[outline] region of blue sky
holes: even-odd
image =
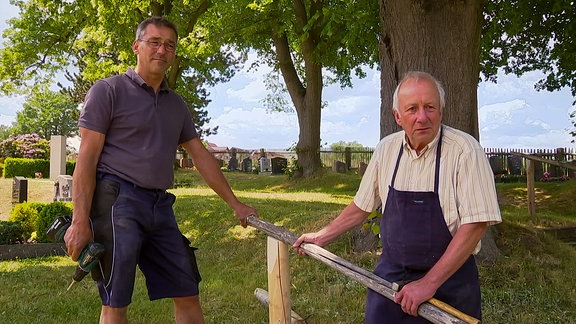
[[[559,147],[576,148],[568,131],[572,126],[569,117],[570,112],[574,110],[572,103],[574,99],[567,88],[554,92],[539,91],[534,90],[534,85],[543,75],[539,72],[531,72],[519,78],[508,75],[500,75],[497,84],[482,82],[478,87],[480,142],[485,147],[518,148],[555,148]],[[218,134],[210,136],[206,140],[221,146],[247,148],[286,149],[298,141],[298,127],[296,113],[267,112],[263,106],[262,101],[266,96],[263,79],[267,71],[262,67],[259,71],[241,71],[228,83],[219,85],[210,89],[210,97],[212,101],[207,108],[211,120],[209,126],[219,126]],[[326,108],[322,111],[321,134],[322,144],[331,144],[340,141],[355,141],[370,147],[375,146],[379,138],[380,81],[378,72],[371,69],[365,79],[355,79],[353,88],[342,89],[337,85],[328,86],[323,92],[323,100],[327,102]],[[21,97],[0,97],[0,124],[10,125],[25,100]],[[3,0],[0,6],[0,32],[6,28],[6,20],[18,14],[15,8]]]

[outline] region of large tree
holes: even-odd
[[[381,82],[381,137],[398,130],[392,114],[392,97],[394,90],[403,74],[411,70],[422,70],[430,73],[442,81],[446,91],[446,106],[443,113],[443,121],[478,138],[477,96],[476,91],[479,77],[480,37],[482,22],[482,0],[453,1],[449,0],[426,1],[380,0],[380,12],[382,32],[380,42]]]
[[[270,65],[281,74],[285,86],[298,117],[299,135],[296,150],[303,177],[309,177],[321,168],[320,151],[320,130],[323,88],[326,82],[338,82],[343,86],[351,86],[351,77],[353,72],[363,77],[362,65],[372,66],[377,60],[378,19],[376,15],[377,3],[371,0],[343,1],[317,0],[281,0],[277,1],[255,0],[237,1],[237,9],[245,19],[230,34],[230,40],[240,48],[251,48],[256,50],[262,63]],[[246,13],[244,7],[252,11]]]
[[[35,89],[28,97],[23,106],[23,109],[17,113],[16,121],[13,125],[12,133],[16,135],[23,134],[30,134],[34,133],[45,139],[50,139],[52,135],[61,135],[71,137],[78,135],[77,121],[79,116],[78,104],[73,101],[68,95],[48,89],[47,87],[41,87]]]
[[[209,103],[206,87],[231,77],[238,61],[214,36],[220,33],[214,22],[219,20],[219,14],[210,10],[210,0],[195,0],[182,2],[175,0],[156,1],[152,0],[134,1],[113,0],[101,1],[82,0],[70,1],[36,0],[11,0],[20,10],[19,16],[8,21],[9,27],[4,33],[5,42],[0,50],[0,91],[6,94],[29,91],[30,85],[54,81],[55,76],[66,71],[73,78],[74,86],[66,90],[77,99],[88,85],[98,79],[125,72],[128,66],[134,66],[135,60],[131,47],[137,24],[150,15],[166,16],[178,25],[180,35],[175,63],[167,74],[168,83],[186,99],[198,125],[201,126],[209,120],[204,108]],[[206,133],[212,133],[212,129],[202,129]],[[79,87],[79,94],[74,87]]]
[[[573,56],[576,51],[576,10],[572,1],[562,0],[545,1],[533,0],[473,0],[457,1],[443,0],[431,1],[409,0],[380,0],[381,37],[380,41],[381,83],[381,137],[398,130],[391,113],[392,95],[401,75],[409,70],[422,70],[430,72],[442,81],[446,89],[447,105],[444,114],[444,122],[479,138],[477,110],[477,84],[481,77],[488,80],[497,81],[496,75],[500,71],[520,75],[529,71],[538,70],[545,73],[545,78],[535,85],[535,89],[553,91],[567,86],[576,97],[576,61]]]

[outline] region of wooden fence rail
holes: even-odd
[[[527,160],[525,156],[538,156],[544,159],[535,164],[535,176],[539,179],[543,177],[544,173],[548,173],[552,177],[557,177],[576,178],[576,172],[569,173],[564,165],[557,166],[549,164],[548,161],[564,161],[568,164],[572,163],[576,163],[576,148],[538,149],[484,148],[484,152],[489,159],[492,168],[495,175],[525,176],[527,171]],[[336,162],[343,162],[348,170],[355,170],[360,168],[362,164],[368,164],[372,156],[374,149],[370,148],[358,149],[347,148],[344,150],[337,151],[327,150],[321,150],[319,155],[324,166],[328,168],[332,168]],[[258,160],[263,154],[269,158],[280,157],[288,160],[297,158],[296,152],[292,151],[270,150],[246,150],[236,149],[234,153],[236,161],[250,160],[250,164],[254,167],[258,166]],[[228,150],[212,152],[216,158],[221,161],[223,166],[227,166],[231,156]],[[526,155],[522,156],[513,153],[520,153]]]

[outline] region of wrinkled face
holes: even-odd
[[[137,56],[138,62],[137,64],[139,72],[148,75],[163,75],[173,62],[175,58],[176,35],[171,28],[149,24],[140,39],[133,42],[133,51]]]
[[[403,128],[405,132],[411,147],[419,152],[434,139],[440,128],[442,117],[442,108],[440,105],[440,98],[437,87],[432,80],[423,78],[419,79],[406,79],[398,91],[398,111],[394,110],[393,111],[397,124]]]

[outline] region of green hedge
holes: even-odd
[[[43,159],[12,158],[6,158],[4,162],[3,170],[0,164],[0,174],[2,174],[4,178],[11,178],[17,176],[22,176],[28,178],[35,178],[37,172],[41,172],[43,177],[48,179],[50,170],[50,161]],[[72,175],[74,171],[76,161],[66,161],[66,175]]]
[[[7,178],[11,178],[17,176],[22,176],[28,178],[35,178],[35,174],[38,172],[41,172],[43,176],[49,176],[50,166],[50,161],[42,159],[11,158],[7,158],[4,162],[4,168],[3,177]]]
[[[24,229],[22,223],[18,222],[4,221],[0,221],[0,245],[6,245],[13,244],[22,243],[26,242],[26,237],[24,233]]]

